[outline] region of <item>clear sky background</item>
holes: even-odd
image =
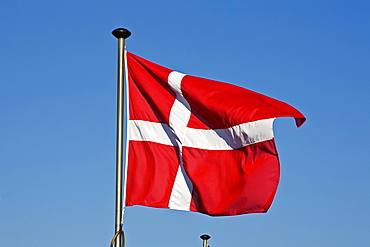
[[[231,83],[265,94],[291,104],[305,114],[307,122],[298,130],[292,119],[284,118],[275,121],[275,135],[281,163],[281,181],[274,201],[268,213],[228,217],[211,217],[196,213],[133,206],[125,211],[126,247],[168,246],[185,247],[203,246],[199,236],[204,233],[211,234],[210,247],[242,246],[261,247],[320,246],[370,246],[370,149],[369,140],[370,110],[370,0],[259,1],[244,0],[130,1],[42,0],[33,1],[0,0],[0,246],[26,247],[108,246],[114,233],[117,41],[110,32],[119,27],[126,27],[133,33],[126,43],[129,51],[159,64],[188,74]]]

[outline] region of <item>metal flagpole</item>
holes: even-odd
[[[203,235],[200,236],[200,237],[203,241],[203,247],[208,247],[208,245],[207,240],[211,238],[209,235],[205,234]]]
[[[123,198],[122,187],[123,161],[123,129],[124,93],[124,70],[125,64],[124,59],[125,39],[129,37],[132,33],[128,30],[123,28],[119,28],[112,31],[113,36],[115,36],[118,40],[118,76],[117,85],[118,83],[117,92],[117,128],[116,151],[116,203],[115,226],[115,235],[112,240],[111,245],[115,243],[115,247],[119,247],[123,246],[124,242],[124,235],[122,229]]]

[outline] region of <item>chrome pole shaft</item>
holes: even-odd
[[[115,29],[112,33],[118,40],[118,64],[117,87],[117,126],[116,149],[116,201],[115,224],[115,233],[122,232],[122,224],[123,202],[122,182],[123,170],[123,138],[124,124],[123,126],[124,118],[124,72],[125,64],[124,59],[125,39],[129,37],[132,34],[126,29],[121,28]],[[123,234],[119,234],[115,242],[115,247],[120,247],[123,245],[124,239],[122,239]]]

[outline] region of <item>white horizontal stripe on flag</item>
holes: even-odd
[[[273,132],[272,125],[275,118],[270,119],[266,119],[245,123],[224,129],[199,129],[187,128],[186,133],[186,137],[184,138],[182,146],[210,150],[228,150],[237,149],[249,145],[273,139]],[[130,120],[128,136],[129,140],[154,142],[167,145],[177,146],[175,137],[170,128],[167,124],[158,123],[140,120]]]
[[[153,142],[166,145],[177,146],[175,137],[169,126],[166,124],[160,123],[141,120],[129,120],[128,127],[128,140],[137,141],[146,141]]]
[[[273,138],[273,131],[272,126],[275,118],[261,120],[245,123],[228,128],[224,129],[199,129],[187,128],[187,135],[184,141],[183,146],[191,147],[195,148],[211,150],[228,150],[237,149],[249,145],[269,140]]]

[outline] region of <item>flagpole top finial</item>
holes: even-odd
[[[124,28],[118,28],[112,31],[113,37],[114,35],[117,39],[120,38],[124,38],[124,39],[128,38],[131,34],[132,33],[128,30]]]
[[[207,240],[211,238],[209,235],[205,234],[204,234],[199,237],[203,240]]]

